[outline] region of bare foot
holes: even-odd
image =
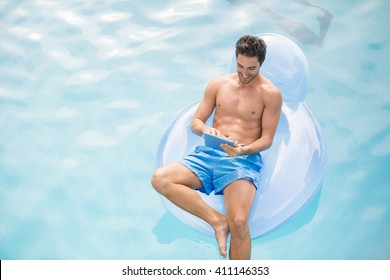
[[[218,224],[214,226],[215,234],[215,236],[217,240],[220,255],[226,258],[227,254],[227,237],[229,233],[229,229],[226,217],[222,216],[223,217],[219,222]]]

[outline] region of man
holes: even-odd
[[[280,116],[282,101],[281,93],[269,80],[259,73],[259,69],[264,61],[266,52],[266,43],[256,36],[244,35],[236,42],[237,73],[227,75],[214,79],[207,85],[204,96],[195,113],[192,123],[192,131],[201,137],[206,132],[226,137],[235,141],[235,146],[221,144],[224,152],[200,145],[194,151],[179,162],[175,162],[162,167],[155,171],[152,178],[152,185],[161,194],[176,205],[209,223],[214,228],[220,254],[226,258],[226,249],[227,237],[230,231],[231,237],[229,255],[230,259],[250,259],[251,249],[251,240],[248,224],[248,219],[255,196],[256,190],[259,186],[259,172],[262,166],[262,161],[259,152],[265,150],[271,146]],[[202,189],[207,193],[214,191],[224,195],[226,216],[216,211],[203,201],[195,189]],[[205,122],[215,109],[215,114],[212,127],[207,126]]]

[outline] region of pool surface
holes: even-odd
[[[390,2],[377,0],[319,1],[254,1],[171,0],[147,1],[74,1],[31,0],[27,1],[1,1],[0,9],[0,259],[219,259],[215,240],[197,232],[182,223],[166,210],[159,197],[150,184],[150,177],[156,165],[156,155],[160,139],[169,125],[184,107],[201,97],[208,80],[227,72],[237,39],[244,34],[275,33],[288,37],[300,46],[308,59],[310,70],[309,88],[305,102],[319,121],[326,139],[328,154],[327,168],[320,191],[308,206],[275,231],[253,240],[252,259],[390,259],[390,137],[389,52],[390,38],[387,21],[390,10]]]

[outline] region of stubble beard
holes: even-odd
[[[247,77],[244,77],[242,73],[238,73],[239,78],[241,83],[244,84],[249,84],[258,76],[258,72],[257,74],[252,74]]]

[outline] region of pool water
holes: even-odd
[[[160,198],[150,185],[150,177],[156,165],[156,154],[160,139],[171,122],[184,107],[202,96],[204,88],[209,80],[227,72],[236,41],[242,34],[275,33],[288,37],[299,45],[306,54],[311,70],[308,93],[305,102],[319,121],[326,139],[328,154],[327,170],[319,193],[309,205],[278,229],[253,241],[252,259],[390,259],[390,155],[389,34],[386,20],[390,12],[390,2],[377,0],[319,1],[227,1],[193,0],[143,1],[81,1],[17,0],[0,2],[0,259],[219,259],[215,240],[199,233],[183,224],[164,208]]]

